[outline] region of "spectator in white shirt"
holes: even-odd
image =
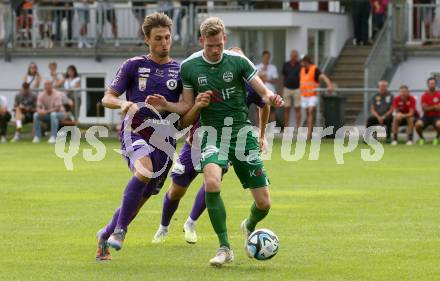
[[[275,85],[278,81],[278,72],[276,66],[270,63],[271,59],[271,53],[266,50],[262,52],[262,56],[261,63],[256,66],[258,73],[259,76],[265,84],[272,92],[276,93],[276,90]],[[273,122],[276,118],[275,110],[272,108],[270,115],[269,122]]]
[[[75,119],[78,119],[79,115],[79,111],[81,104],[81,93],[79,90],[81,86],[81,80],[79,76],[76,67],[73,65],[69,65],[66,72],[64,83],[65,94],[70,101],[71,101],[72,107],[73,108],[66,108],[67,111],[71,111],[73,114]]]

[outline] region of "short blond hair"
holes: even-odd
[[[158,27],[164,27],[168,28],[171,33],[172,23],[173,23],[170,17],[167,16],[167,15],[162,12],[156,12],[154,13],[146,16],[142,25],[142,30],[145,36],[150,37],[150,34],[152,29]]]
[[[209,17],[202,22],[200,26],[200,32],[201,36],[206,37],[214,36],[219,34],[221,33],[225,34],[225,27],[223,22],[220,18],[216,17]]]

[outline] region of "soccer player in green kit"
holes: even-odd
[[[199,40],[204,49],[195,53],[181,63],[181,75],[184,88],[183,93],[191,93],[204,101],[196,104],[181,120],[183,125],[189,125],[194,120],[191,115],[200,114],[201,127],[214,128],[217,133],[213,142],[207,131],[201,133],[201,168],[204,174],[206,189],[206,205],[212,225],[219,239],[220,247],[215,256],[208,262],[214,266],[221,266],[226,263],[232,262],[234,258],[228,239],[226,224],[226,211],[220,193],[220,186],[223,169],[227,168],[228,162],[232,162],[236,174],[245,189],[249,188],[255,201],[252,206],[249,217],[242,222],[241,227],[246,237],[255,229],[257,223],[263,219],[268,213],[271,205],[268,187],[269,182],[260,156],[258,140],[254,133],[248,117],[248,110],[246,104],[246,81],[261,96],[266,103],[279,107],[283,105],[282,98],[270,91],[258,77],[256,68],[247,58],[235,52],[224,50],[225,34],[225,28],[222,20],[216,17],[212,17],[205,20],[200,27],[201,36]]]

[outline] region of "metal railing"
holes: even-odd
[[[141,5],[132,6],[131,1],[114,0],[106,1],[100,0],[84,8],[79,7],[70,0],[58,0],[59,4],[65,3],[66,5],[50,6],[51,0],[44,7],[35,3],[31,9],[26,10],[20,9],[14,12],[8,3],[3,5],[7,8],[3,13],[5,40],[5,48],[11,48],[20,46],[38,48],[36,47],[73,46],[99,47],[107,44],[142,43],[140,28],[144,15],[156,11],[163,11],[173,18],[175,39],[183,45],[189,43],[193,44],[197,42],[196,36],[199,23],[208,12],[229,10],[228,11],[274,10],[289,11],[295,10],[304,11],[318,11],[322,4],[317,1],[281,0],[276,1],[248,0],[206,1],[200,0],[178,1],[165,1],[141,0]],[[328,0],[328,12],[335,13],[342,13],[346,11],[344,1],[332,1]],[[81,44],[80,35],[80,30],[86,28],[80,23],[85,23],[87,30],[86,40],[87,44]]]
[[[36,47],[50,48],[56,45],[64,47],[77,45],[81,47],[98,47],[109,43],[117,45],[121,44],[136,43],[142,44],[143,38],[140,28],[143,22],[144,15],[157,11],[162,11],[168,14],[173,20],[173,29],[174,39],[183,45],[187,36],[189,18],[188,13],[188,8],[183,6],[178,7],[153,4],[148,1],[144,7],[119,4],[114,6],[99,0],[96,4],[83,8],[72,6],[64,7],[42,6],[35,5],[31,10],[24,9],[16,13],[8,9],[5,14],[6,48],[23,47]],[[83,28],[83,36],[80,35]]]
[[[347,106],[351,104],[350,97],[360,93],[363,95],[363,101],[362,106],[367,108],[367,111],[363,113],[363,118],[354,120],[358,126],[365,123],[370,113],[370,107],[372,100],[372,95],[378,92],[378,88],[338,88],[334,89],[333,93],[329,94],[327,89],[321,88],[316,90],[321,98],[326,95],[341,95],[347,97],[347,105],[346,112],[352,110]],[[100,101],[95,104],[88,104],[87,97],[87,93],[98,92],[104,93],[107,88],[81,88],[67,91],[73,91],[80,94],[78,95],[74,95],[76,104],[78,104],[78,100],[80,96],[85,97],[80,104],[81,108],[85,107],[89,108],[92,107],[96,107],[96,116],[80,116],[80,108],[75,109],[78,110],[74,115],[81,120],[81,117],[95,118],[99,120],[106,117],[101,115],[102,105]],[[12,109],[15,95],[22,90],[21,89],[15,88],[0,88],[0,95],[5,96],[8,102],[8,108]],[[417,106],[420,114],[422,111],[420,102],[421,100],[421,95],[427,90],[423,89],[411,89],[411,93],[418,99]],[[316,119],[316,125],[320,126],[323,125],[323,117],[318,109]],[[389,92],[395,96],[399,94],[399,89],[389,89]],[[112,114],[107,121],[112,124],[119,122],[113,119]],[[33,92],[40,92],[44,89],[33,89]],[[61,92],[65,92],[65,89],[55,89]],[[355,113],[357,114],[362,113],[360,108],[358,112]],[[322,109],[323,104],[318,106]],[[335,109],[329,108],[330,111]]]
[[[393,16],[392,12],[393,10],[391,7],[388,11],[388,15],[384,25],[378,36],[368,57],[365,64],[364,73],[364,88],[368,89],[376,87],[378,82],[382,79],[387,70],[391,67],[392,61],[392,22]],[[367,106],[369,98],[369,94],[364,94],[364,105],[363,112],[364,118],[368,113],[368,108]]]
[[[408,17],[408,21],[406,27],[408,34],[408,43],[412,44],[429,43],[439,42],[440,30],[440,4],[415,4],[409,3],[407,5]]]

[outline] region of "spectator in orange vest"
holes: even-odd
[[[315,121],[316,109],[319,101],[318,96],[316,89],[319,88],[319,82],[324,81],[326,85],[328,92],[332,93],[333,87],[332,83],[328,77],[320,71],[320,70],[317,66],[313,64],[311,58],[308,56],[304,56],[301,63],[302,67],[300,73],[300,80],[301,102],[301,107],[306,110],[308,133],[308,139],[310,140],[312,136],[313,128]]]

